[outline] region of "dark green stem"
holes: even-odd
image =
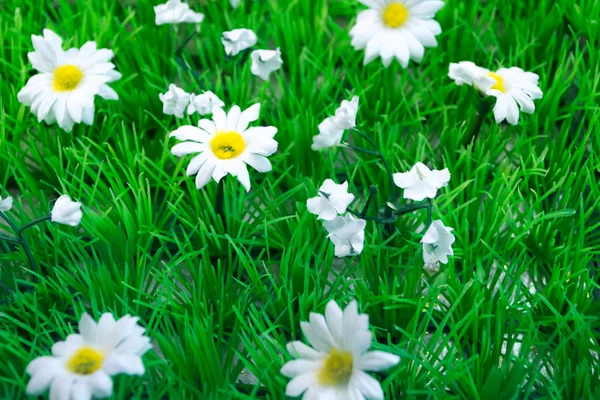
[[[226,226],[226,220],[224,210],[224,193],[225,177],[224,177],[219,181],[218,186],[217,193],[215,203],[215,211],[218,216],[220,216],[224,227]]]
[[[364,218],[365,217],[372,200],[373,196],[377,193],[377,187],[372,185],[371,184],[370,189],[369,195],[368,197],[364,207],[360,214],[360,218]]]
[[[390,167],[380,149],[376,142],[367,135],[358,129],[354,128],[353,130],[366,140],[376,149],[376,153],[381,160],[388,176],[388,182],[390,187],[391,201],[393,202],[395,198],[395,186],[393,180],[393,175]]]
[[[175,55],[178,56],[179,56],[183,49],[190,41],[196,34],[197,32],[194,30],[180,45],[175,51]]]
[[[17,234],[19,234],[28,228],[40,223],[43,222],[47,221],[51,219],[51,216],[46,216],[41,218],[40,218],[33,221],[23,226],[18,230]]]
[[[37,266],[33,257],[33,255],[29,246],[23,237],[20,231],[12,221],[2,212],[0,212],[0,217],[7,222],[7,223],[15,233],[17,235],[20,242],[25,252],[32,269],[34,273],[34,283],[37,283]]]
[[[493,104],[489,99],[481,97],[479,103],[475,120],[469,134],[465,138],[463,142],[463,146],[467,145],[475,140],[481,129],[483,121],[486,115],[491,111]]]
[[[345,146],[357,152],[360,152],[372,155],[380,156],[380,154],[378,152],[351,145],[352,144],[346,143]]]
[[[20,240],[13,238],[7,237],[0,235],[0,241],[5,241],[13,243],[17,243],[19,244],[21,243]]]

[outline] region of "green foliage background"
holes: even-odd
[[[402,70],[397,62],[385,70],[379,60],[363,67],[363,53],[352,50],[348,31],[362,5],[352,0],[247,0],[235,11],[226,0],[189,1],[191,7],[205,14],[201,32],[189,42],[178,64],[173,49],[194,30],[191,25],[155,26],[153,2],[104,0],[0,0],[0,194],[16,197],[12,217],[24,223],[48,213],[48,202],[65,192],[86,205],[81,229],[43,225],[26,233],[40,268],[38,284],[34,284],[23,251],[0,244],[1,279],[13,288],[17,282],[30,289],[0,307],[0,399],[22,399],[28,378],[23,369],[32,358],[49,353],[52,343],[73,332],[81,312],[139,315],[156,349],[143,357],[148,371],[142,378],[119,376],[114,380],[116,399],[283,399],[287,380],[278,371],[288,357],[284,343],[301,338],[299,324],[311,311],[322,312],[329,298],[346,304],[353,297],[370,318],[378,343],[373,347],[401,355],[400,365],[379,376],[389,399],[600,399],[599,185],[600,3],[594,0],[449,0],[436,17],[444,29],[437,48],[427,50],[423,62]],[[334,268],[333,248],[319,222],[304,206],[325,178],[349,179],[352,192],[365,195],[370,184],[378,184],[380,205],[390,191],[382,164],[368,156],[336,163],[332,153],[314,153],[309,146],[320,122],[354,94],[360,96],[358,125],[377,142],[395,171],[405,170],[418,161],[452,171],[450,184],[435,201],[435,216],[456,230],[455,256],[434,277],[423,277],[418,228],[425,220],[424,212],[401,217],[390,237],[381,226],[368,223],[364,252]],[[277,126],[280,147],[269,174],[251,173],[253,188],[248,195],[235,180],[227,179],[227,230],[213,211],[216,183],[198,191],[184,172],[188,160],[172,157],[167,133],[183,124],[197,124],[197,115],[180,121],[163,114],[158,96],[174,81],[189,92],[213,91],[229,105],[262,104],[260,124]],[[31,37],[48,27],[63,37],[66,49],[92,40],[115,51],[114,62],[124,78],[111,85],[120,94],[120,101],[97,101],[94,126],[79,125],[70,133],[40,123],[16,98],[32,71],[25,54],[32,50]],[[490,68],[516,66],[539,74],[544,97],[536,102],[536,114],[523,116],[517,127],[498,126],[489,115],[475,143],[465,146],[461,144],[474,118],[478,95],[447,78],[448,63],[469,60]],[[253,77],[243,55],[227,60],[219,39],[223,31],[243,27],[253,29],[260,39],[257,48],[281,47],[284,65],[267,84]],[[242,375],[256,374],[258,384],[241,384]]]

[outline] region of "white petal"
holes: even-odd
[[[315,373],[310,372],[297,376],[290,381],[287,385],[285,393],[287,397],[288,396],[294,397],[299,396],[303,393],[310,387],[317,383],[317,378]]]
[[[338,346],[343,343],[343,313],[342,311],[335,301],[331,300],[327,303],[325,314],[327,325],[330,331]]]
[[[241,110],[239,106],[236,105],[232,107],[227,115],[227,130],[230,131],[236,131],[238,124],[239,119],[241,114]]]
[[[179,157],[189,154],[202,152],[206,150],[206,144],[188,141],[176,144],[171,150],[172,154]]]
[[[519,120],[519,111],[516,100],[511,96],[507,96],[508,101],[507,114],[507,122],[512,125],[517,125],[517,124]]]
[[[140,357],[136,355],[122,354],[124,355],[111,354],[104,360],[102,368],[110,375],[114,375],[122,373],[130,375],[144,375],[144,366]]]
[[[410,14],[417,16],[420,18],[424,18],[429,19],[434,17],[437,11],[441,9],[444,5],[444,1],[439,1],[425,1],[418,4],[410,8]]]
[[[314,361],[320,360],[326,355],[317,351],[303,343],[299,341],[292,341],[287,344],[286,348],[292,357],[306,359]]]
[[[170,134],[169,137],[174,137],[181,141],[185,141],[189,140],[201,143],[205,143],[209,142],[211,138],[209,134],[203,130],[192,126],[182,126]]]
[[[509,103],[508,95],[500,95],[497,99],[496,104],[493,110],[496,122],[500,123],[506,119],[508,111],[508,101]]]
[[[239,132],[244,132],[247,128],[250,122],[256,121],[259,117],[260,107],[260,103],[257,103],[242,112],[237,125],[237,129],[233,129]]]
[[[210,180],[212,176],[213,172],[215,168],[215,164],[208,160],[202,165],[202,166],[198,172],[195,183],[196,183],[196,188],[199,189],[203,188]]]
[[[357,368],[368,371],[383,371],[388,369],[394,366],[399,363],[400,359],[401,358],[396,355],[380,351],[372,351],[360,356],[357,362]]]
[[[244,163],[245,162],[259,172],[264,173],[271,171],[272,167],[271,163],[266,157],[256,154],[248,153],[243,156]]]
[[[288,362],[282,367],[280,372],[285,376],[290,377],[294,377],[318,369],[321,364],[319,361],[308,360],[304,359],[297,359]]]
[[[212,135],[217,132],[216,126],[214,122],[210,120],[206,119],[201,119],[198,123],[199,128],[203,129],[205,131],[211,135]]]
[[[517,89],[513,89],[509,92],[519,104],[522,112],[532,114],[535,109],[534,101],[521,90]]]
[[[334,344],[334,340],[329,331],[327,325],[323,316],[315,313],[310,313],[310,322],[301,322],[301,328],[309,343],[318,351],[329,353]]]
[[[49,400],[66,400],[70,398],[70,394],[72,386],[74,379],[74,375],[67,374],[56,376],[52,381],[50,387]]]
[[[218,132],[223,131],[227,129],[227,115],[224,110],[218,107],[213,110],[213,120],[215,124],[216,130]]]
[[[374,400],[383,400],[384,398],[383,392],[380,383],[372,377],[365,373],[359,370],[360,371],[354,371],[352,378],[353,383],[366,398]]]

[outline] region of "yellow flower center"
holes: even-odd
[[[218,158],[223,160],[230,159],[237,157],[243,152],[246,146],[245,140],[239,133],[231,131],[225,131],[223,132],[218,132],[214,138],[212,139],[210,143],[213,154]]]
[[[67,361],[66,365],[67,369],[74,373],[82,375],[89,375],[97,371],[101,367],[104,355],[89,347],[82,347]]]
[[[391,28],[397,28],[403,25],[407,21],[408,17],[408,11],[405,5],[398,2],[394,2],[385,8],[383,15],[384,24]]]
[[[507,92],[506,91],[503,78],[497,74],[493,72],[489,72],[491,73],[488,73],[488,76],[492,77],[496,82],[491,88],[499,91],[503,93]]]
[[[59,91],[70,91],[74,90],[83,78],[83,72],[77,67],[73,65],[64,65],[55,69],[54,74],[54,80],[53,82],[54,90]]]
[[[341,352],[334,348],[326,359],[322,368],[318,374],[318,380],[319,384],[329,386],[334,386],[347,383],[349,381],[353,371],[353,358],[351,353],[347,352]]]

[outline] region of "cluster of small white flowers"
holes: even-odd
[[[174,84],[170,84],[168,92],[159,94],[159,98],[163,104],[163,113],[167,115],[173,115],[178,118],[183,118],[186,111],[189,116],[196,112],[202,115],[212,114],[214,108],[222,108],[225,104],[220,98],[211,91],[207,91],[199,95],[188,93]]]

